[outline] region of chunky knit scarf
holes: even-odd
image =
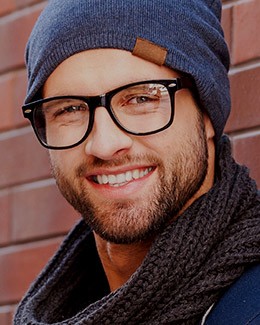
[[[166,228],[157,238],[141,266],[123,286],[110,294],[95,247],[93,235],[82,220],[68,236],[60,249],[31,288],[19,306],[14,323],[16,325],[57,324],[96,324],[100,325],[133,324],[137,325],[146,324],[198,324],[209,307],[218,300],[223,291],[243,273],[247,267],[260,261],[260,202],[255,183],[249,178],[247,169],[236,164],[231,156],[229,140],[223,136],[220,153],[215,184],[210,191],[195,202],[173,223]]]

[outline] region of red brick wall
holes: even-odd
[[[0,91],[1,107],[0,130],[0,249],[0,325],[9,325],[16,305],[32,281],[56,249],[63,236],[76,220],[76,214],[60,195],[50,175],[47,152],[37,142],[28,123],[22,117],[20,108],[25,94],[26,86],[26,73],[23,60],[24,47],[30,31],[45,2],[37,0],[0,0]],[[230,74],[233,110],[226,130],[232,138],[234,154],[239,161],[246,164],[250,167],[252,175],[260,185],[260,170],[259,166],[260,156],[260,116],[259,112],[260,102],[259,90],[260,86],[260,45],[258,32],[260,31],[260,0],[232,0],[223,2],[223,25],[231,53],[232,65]]]
[[[230,134],[233,144],[233,149],[234,155],[240,163],[246,164],[250,168],[252,177],[256,179],[259,187],[260,185],[260,90],[260,44],[259,40],[260,24],[260,0],[234,0],[232,1],[223,1],[223,16],[222,20],[226,38],[228,42],[231,53],[231,62],[232,66],[230,72],[232,103],[232,112],[225,131]]]
[[[63,236],[75,222],[76,214],[60,195],[53,181],[50,177],[49,162],[47,152],[37,142],[28,123],[23,119],[20,108],[24,98],[26,87],[26,72],[24,66],[24,46],[35,21],[46,2],[33,0],[0,0],[0,103],[1,107],[0,128],[0,164],[1,168],[0,175],[0,325],[10,325],[12,316],[17,303],[25,292],[31,282],[36,276],[56,249]]]

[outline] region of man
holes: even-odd
[[[15,324],[199,324],[250,324],[256,324],[259,302],[244,278],[254,281],[259,275],[259,210],[260,204],[255,182],[249,178],[247,169],[236,164],[231,156],[229,140],[222,134],[230,109],[228,76],[229,56],[220,24],[221,2],[213,0],[181,1],[135,0],[113,1],[75,0],[67,1],[51,0],[41,15],[30,37],[26,54],[29,76],[29,86],[23,112],[31,121],[35,132],[42,145],[49,149],[53,173],[60,191],[83,218],[67,237],[59,250],[21,302],[15,317]],[[231,308],[232,290],[237,290],[238,286],[243,286],[236,297],[237,303]],[[244,301],[248,291],[250,299],[238,317],[237,312]]]

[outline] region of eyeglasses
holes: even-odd
[[[193,90],[195,88],[193,80],[187,77],[182,77],[168,80],[153,80],[137,82],[120,87],[98,96],[62,96],[46,98],[29,103],[22,107],[23,111],[24,117],[29,119],[36,135],[42,145],[49,149],[68,149],[76,146],[83,142],[89,135],[93,127],[94,121],[95,109],[100,106],[105,107],[111,118],[118,127],[127,133],[138,136],[150,135],[166,129],[172,124],[174,117],[174,100],[176,91],[185,88]]]

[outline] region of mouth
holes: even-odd
[[[119,187],[127,184],[132,181],[137,180],[144,177],[148,174],[153,170],[153,167],[146,167],[148,168],[143,168],[126,171],[126,172],[118,174],[102,174],[93,176],[92,179],[96,184],[103,185],[108,185],[114,187]]]

